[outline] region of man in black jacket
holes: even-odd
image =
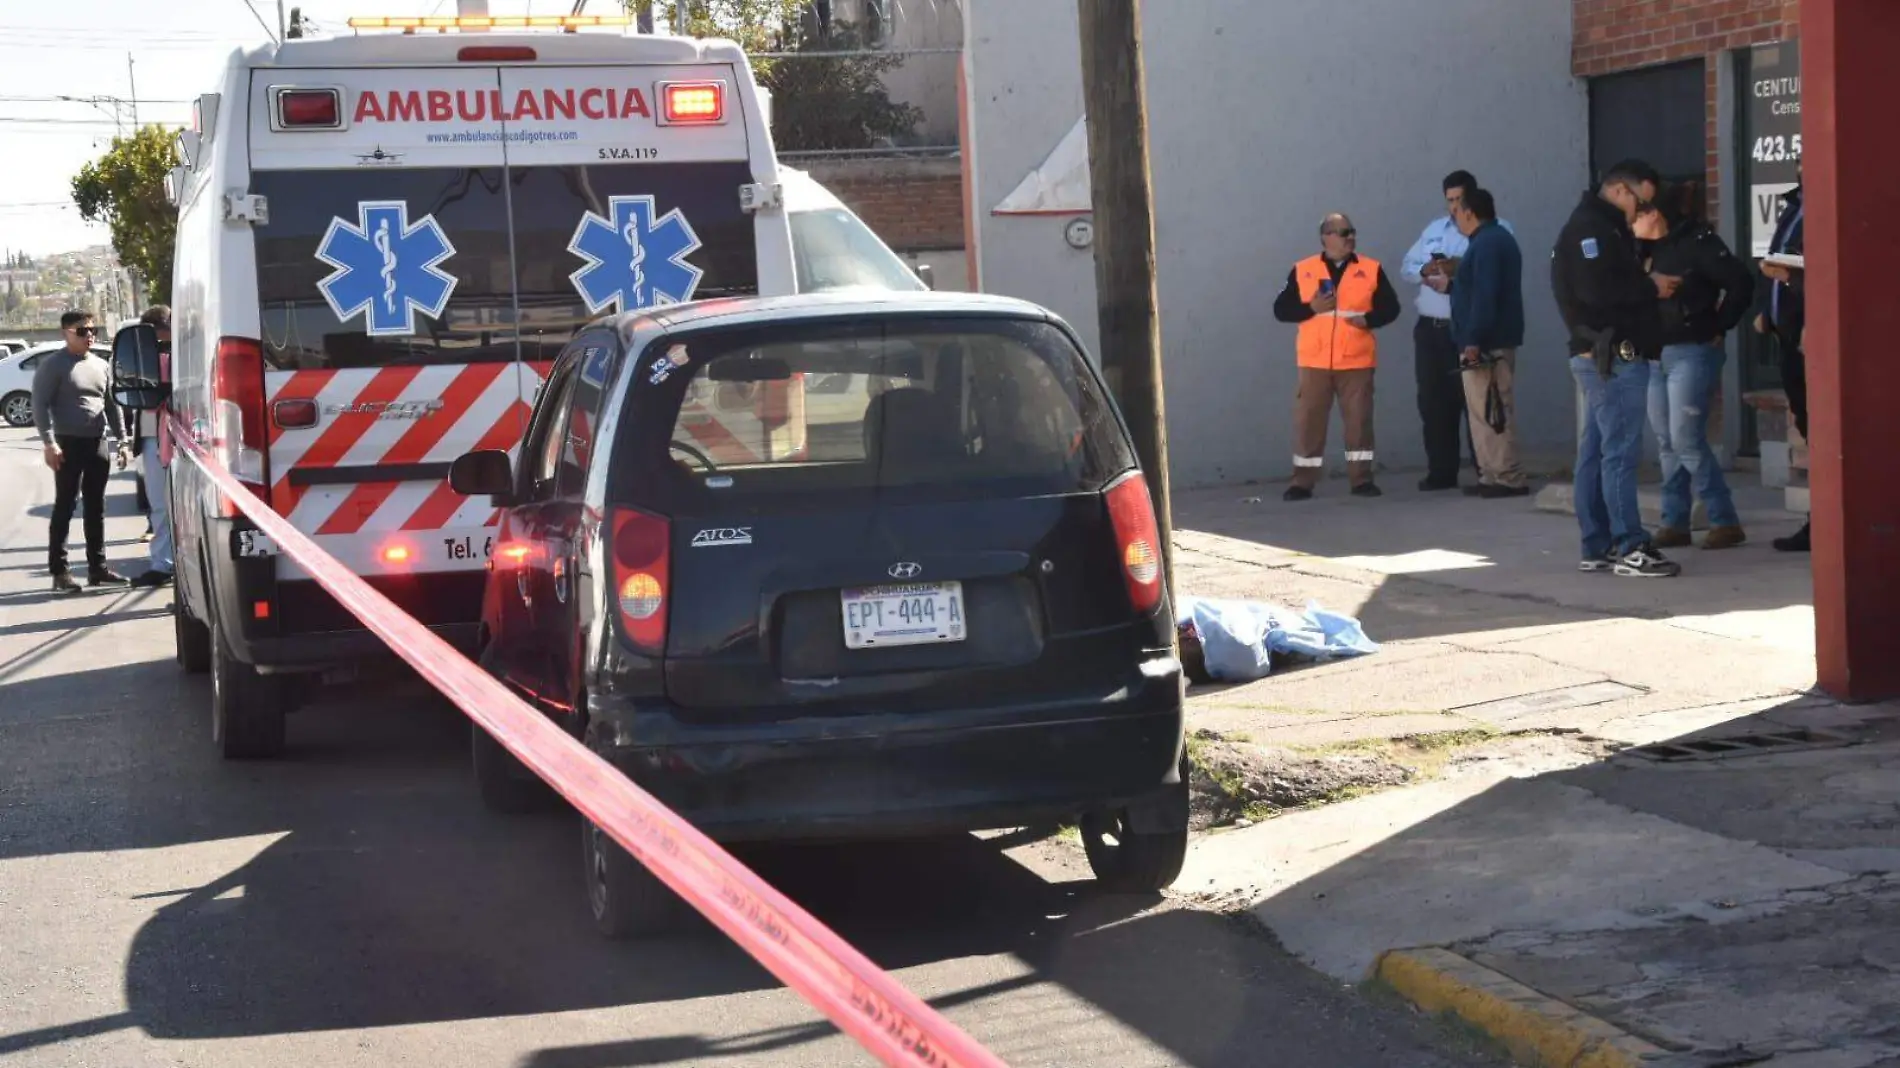
[[[1656,546],[1664,548],[1691,546],[1690,525],[1693,498],[1700,498],[1707,508],[1710,528],[1701,548],[1712,550],[1740,546],[1746,539],[1733,498],[1707,434],[1710,411],[1726,359],[1723,338],[1746,317],[1754,292],[1753,274],[1706,222],[1706,209],[1699,182],[1689,181],[1674,187],[1662,217],[1644,216],[1668,230],[1656,239],[1640,241],[1653,272],[1682,279],[1674,295],[1660,303],[1664,344],[1660,364],[1652,374],[1649,392],[1649,423],[1658,441],[1663,478],[1662,523],[1655,536]],[[1648,238],[1639,224],[1638,239]]]
[[[1791,416],[1800,435],[1806,441],[1809,430],[1804,348],[1805,308],[1805,269],[1764,262],[1760,270],[1772,283],[1762,295],[1762,308],[1753,325],[1757,333],[1772,334],[1779,340],[1782,376]],[[1784,204],[1770,248],[1770,256],[1804,256],[1804,218],[1803,187],[1798,185],[1784,197]],[[1810,527],[1806,524],[1794,535],[1773,541],[1774,549],[1786,552],[1810,552]]]
[[[1596,190],[1586,192],[1559,236],[1552,254],[1552,293],[1570,333],[1571,370],[1587,402],[1575,468],[1574,499],[1582,537],[1581,571],[1610,572],[1627,577],[1669,577],[1680,573],[1679,565],[1662,557],[1643,528],[1636,490],[1651,364],[1661,356],[1662,332],[1658,297],[1672,297],[1680,279],[1646,273],[1631,226],[1642,212],[1652,211],[1661,178],[1649,164],[1631,159],[1608,169]]]

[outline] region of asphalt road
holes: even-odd
[[[603,1068],[637,1065],[840,1065],[870,1060],[703,921],[651,942],[611,945],[595,938],[585,914],[576,819],[567,813],[507,820],[483,812],[469,780],[465,721],[417,681],[399,678],[327,692],[292,718],[292,755],[272,764],[222,764],[209,745],[208,683],[174,667],[168,591],[50,597],[43,535],[52,485],[27,432],[0,429],[0,1063],[11,1065],[319,1066],[426,1065]],[[1431,1025],[1320,978],[1241,922],[1152,900],[1095,896],[1073,848],[1057,841],[1002,844],[966,837],[918,844],[746,851],[742,857],[1015,1066],[1433,1066],[1479,1064],[1469,1052],[1435,1052],[1448,1038]],[[130,574],[143,567],[130,476],[117,476],[109,502],[110,557]]]

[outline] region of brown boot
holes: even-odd
[[[1653,539],[1653,544],[1658,548],[1680,548],[1689,547],[1692,543],[1689,532],[1682,529],[1664,526],[1657,529]]]
[[[1747,540],[1743,528],[1737,525],[1711,527],[1700,547],[1705,550],[1717,550],[1738,547]]]

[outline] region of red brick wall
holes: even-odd
[[[957,159],[902,160],[874,159],[868,160],[826,161],[800,165],[862,218],[891,247],[900,252],[960,250],[965,244],[962,167]]]
[[[1707,185],[1710,218],[1719,218],[1720,160],[1717,120],[1718,66],[1727,51],[1799,37],[1799,0],[1573,0],[1573,74],[1587,77],[1700,58],[1705,66]]]

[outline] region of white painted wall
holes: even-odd
[[[1397,280],[1399,262],[1426,223],[1442,210],[1440,179],[1453,168],[1469,168],[1497,195],[1525,250],[1525,294],[1531,329],[1519,366],[1519,432],[1529,457],[1565,463],[1574,445],[1573,391],[1548,282],[1548,249],[1587,181],[1587,101],[1582,83],[1571,78],[1569,0],[1361,0],[1347,4],[1301,5],[1285,0],[1148,0],[1144,8],[1159,279],[1174,476],[1191,485],[1287,475],[1294,381],[1293,328],[1273,321],[1270,306],[1293,262],[1318,250],[1318,221],[1330,210],[1348,211],[1359,229],[1361,252],[1388,264],[1408,311],[1382,334],[1377,417],[1380,463],[1391,470],[1423,467],[1411,339],[1410,290]],[[969,190],[983,289],[1044,303],[1096,339],[1092,252],[1074,252],[1063,240],[1064,217],[996,217],[990,212],[1055,146],[1082,111],[1075,0],[965,0],[973,181]],[[1344,468],[1337,425],[1329,441],[1329,467]]]

